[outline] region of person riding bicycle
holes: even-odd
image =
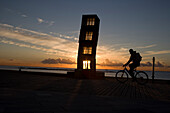
[[[129,71],[130,76],[131,74],[133,81],[134,79],[134,73],[133,72],[136,67],[140,66],[140,62],[142,59],[142,58],[139,53],[135,53],[137,52],[132,49],[129,50],[129,51],[131,55],[129,60],[125,65],[124,63],[123,67],[128,65],[129,64],[130,70]],[[134,62],[130,64],[129,63],[131,62]]]

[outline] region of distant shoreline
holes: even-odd
[[[47,70],[65,70],[66,71],[71,70],[72,71],[76,69],[77,68],[70,68],[56,67],[40,67],[34,66],[36,67],[32,66],[22,66],[8,65],[0,65],[0,69],[5,68],[12,68],[19,69],[21,67],[23,69],[32,69]],[[95,69],[99,71],[110,72],[114,72],[115,71],[116,73],[117,69]],[[169,72],[170,74],[170,71],[154,71],[157,72]],[[136,69],[139,71],[153,71],[151,70],[140,70]]]
[[[12,70],[19,71],[21,68],[21,71],[37,72],[50,73],[54,73],[67,74],[67,72],[72,72],[76,69],[74,68],[63,68],[47,67],[39,67],[23,66],[4,66],[0,65],[0,69],[5,70]],[[168,71],[155,71],[155,79],[164,80],[170,80],[170,72]],[[106,69],[97,69],[97,71],[100,71],[105,73],[105,77],[115,77],[116,72],[120,70]],[[152,77],[152,71],[145,71],[148,75],[149,79],[153,78]],[[139,69],[138,71],[140,71]]]
[[[58,73],[54,73],[42,72],[38,72],[24,71],[20,71],[22,72],[15,70],[6,70],[0,69],[0,73],[3,74],[3,73],[16,74],[31,75],[38,75],[47,76],[62,77],[68,77],[67,74]],[[170,80],[164,80],[158,79],[154,79],[154,83],[166,84],[170,84]],[[115,77],[104,77],[108,79],[112,79]],[[152,82],[151,78],[150,80],[149,78],[149,82]]]

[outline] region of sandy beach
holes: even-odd
[[[134,113],[138,112],[143,113],[150,113],[154,112],[159,113],[170,113],[170,91],[169,93],[170,87],[169,81],[165,81],[157,80],[153,83],[151,81],[145,85],[140,85],[130,80],[126,83],[122,84],[118,82],[113,78],[106,78],[102,80],[75,79],[67,77],[67,75],[63,74],[46,73],[26,72],[10,71],[0,70],[0,113],[13,112],[28,112],[62,113],[60,112],[69,113],[113,113],[122,113],[129,112]]]

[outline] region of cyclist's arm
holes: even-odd
[[[129,61],[125,64],[122,66],[126,66],[132,61],[132,57],[130,57]]]

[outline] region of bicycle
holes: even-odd
[[[147,83],[148,81],[148,75],[143,71],[136,71],[136,68],[134,71],[134,79],[138,84],[143,85]],[[121,82],[122,83],[126,83],[124,82],[128,81],[129,76],[128,78],[129,75],[132,77],[129,73],[129,72],[126,67],[124,69],[117,72],[115,77],[117,81]]]

